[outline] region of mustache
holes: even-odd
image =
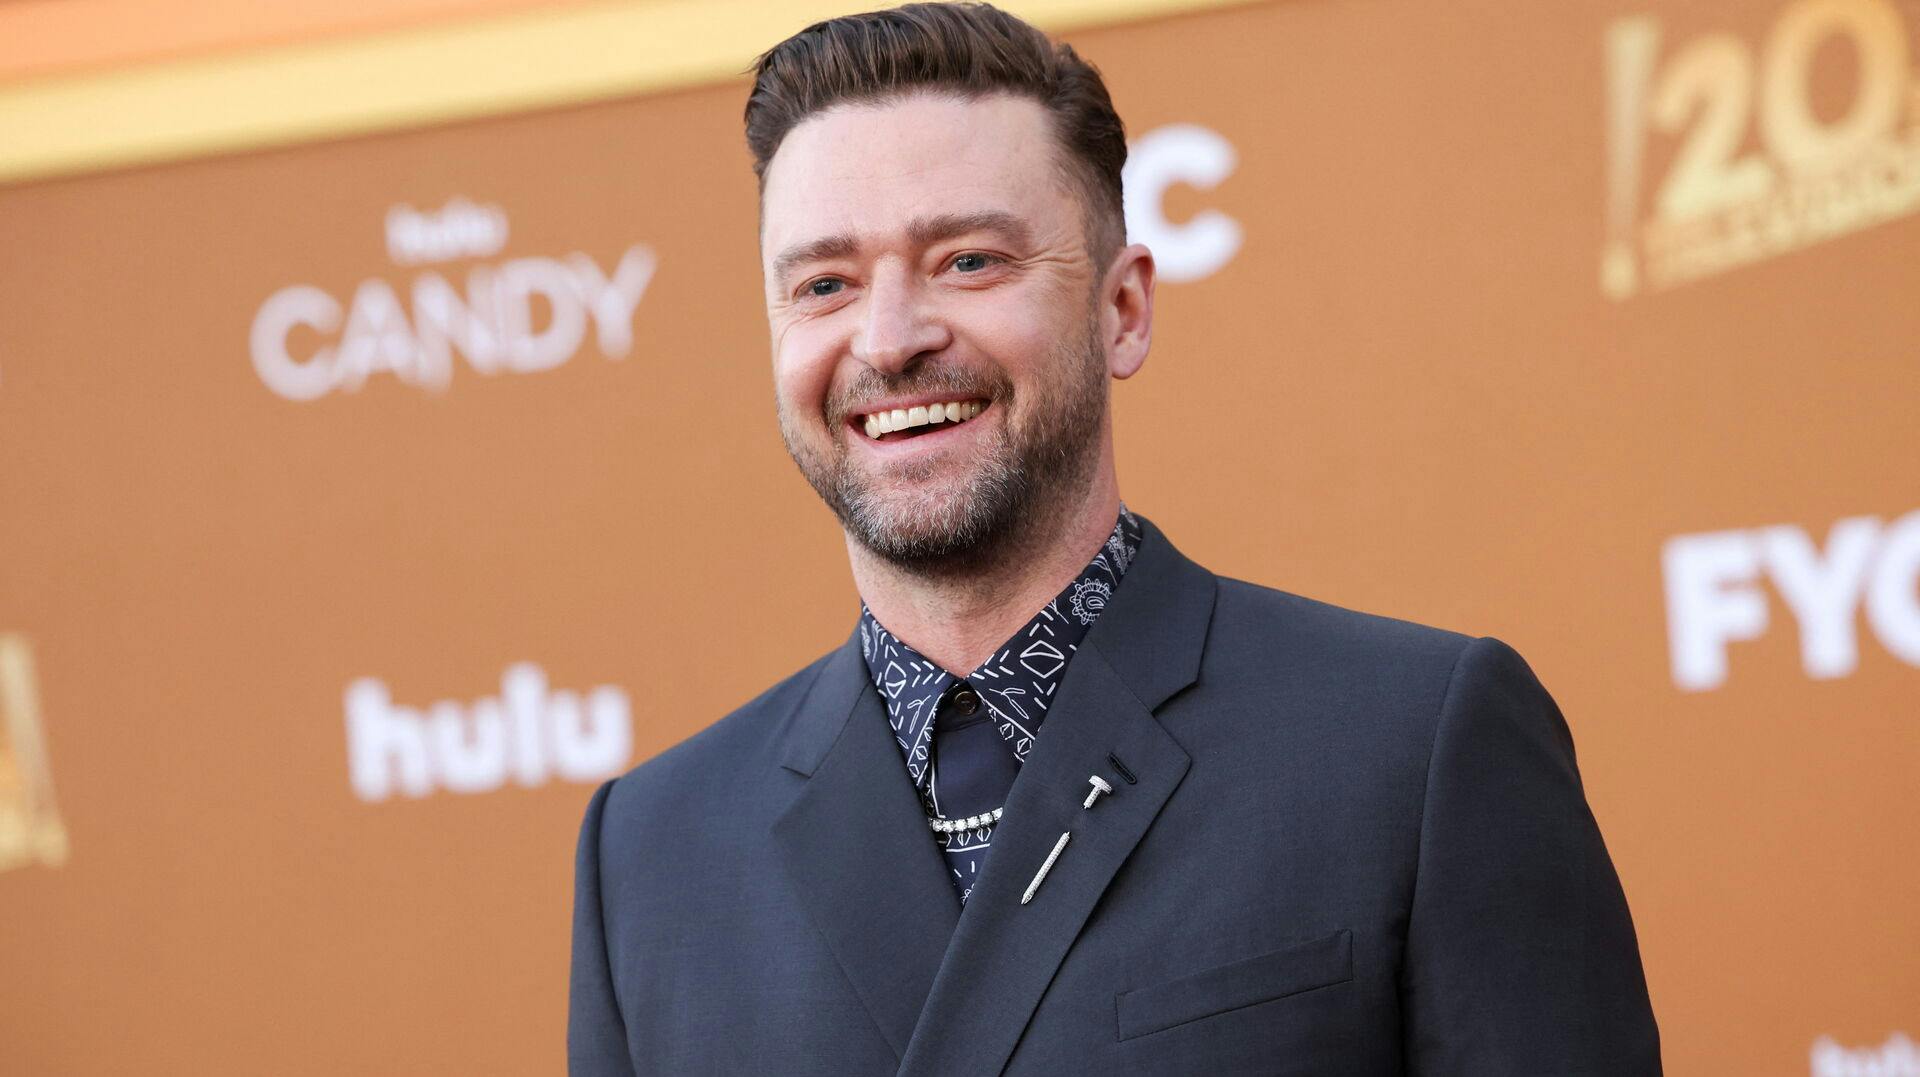
[[[1011,395],[1011,382],[1003,373],[972,371],[950,365],[921,365],[896,375],[888,375],[866,368],[849,384],[829,397],[825,405],[825,414],[830,427],[845,422],[853,415],[865,413],[876,402],[905,395],[931,393],[947,396],[996,400]]]

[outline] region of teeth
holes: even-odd
[[[904,430],[918,426],[948,422],[959,422],[976,417],[985,407],[978,401],[962,402],[958,401],[913,407],[909,409],[893,409],[874,412],[864,417],[863,424],[869,438],[877,438],[882,434]]]

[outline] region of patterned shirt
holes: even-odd
[[[1026,760],[1067,665],[1095,618],[1104,609],[1138,549],[1142,531],[1139,521],[1122,506],[1113,531],[1082,573],[964,680],[956,678],[889,632],[862,603],[859,633],[868,670],[881,696],[910,777],[929,817],[941,817],[939,777],[930,752],[941,701],[964,698],[969,687],[987,708],[1015,768]],[[961,904],[966,902],[991,843],[992,823],[953,833],[929,832],[945,855]]]

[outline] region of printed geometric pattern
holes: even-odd
[[[1026,761],[1066,667],[1091,624],[1105,608],[1138,549],[1142,531],[1139,522],[1123,505],[1112,533],[1081,574],[965,679],[993,715],[1000,737],[1018,765]],[[956,679],[882,626],[862,602],[859,634],[868,670],[886,706],[889,721],[907,769],[928,816],[940,815],[939,779],[930,759],[937,705]],[[944,852],[961,905],[965,905],[991,842],[992,825],[955,833],[928,832]]]

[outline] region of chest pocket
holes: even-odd
[[[1225,1012],[1352,980],[1352,931],[1343,930],[1323,938],[1291,946],[1116,995],[1118,1038],[1124,1041]]]

